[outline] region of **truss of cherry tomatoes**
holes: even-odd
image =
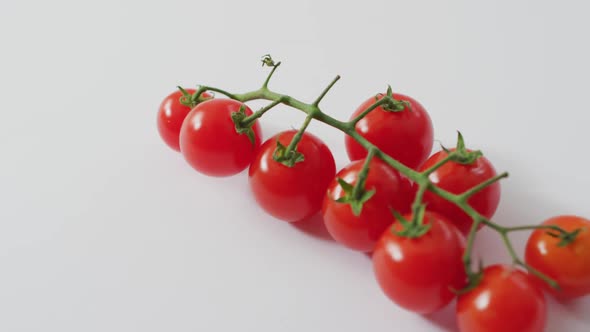
[[[215,87],[201,86],[197,89],[180,89],[165,98],[159,107],[157,123],[160,136],[169,147],[180,152],[194,169],[206,175],[220,177],[235,175],[247,168],[251,192],[260,207],[275,218],[288,222],[299,222],[320,212],[328,231],[335,240],[347,248],[372,254],[374,274],[385,295],[404,309],[421,314],[438,311],[457,297],[456,316],[460,331],[543,331],[546,319],[546,304],[543,291],[562,301],[569,300],[590,294],[590,220],[575,216],[557,216],[537,225],[509,227],[491,222],[500,200],[500,179],[507,177],[507,173],[498,174],[491,163],[480,151],[467,149],[463,138],[459,133],[456,147],[431,154],[433,143],[433,127],[426,109],[412,97],[388,91],[370,97],[356,109],[348,121],[338,120],[321,111],[319,103],[340,77],[335,78],[311,104],[268,89],[269,81],[280,64],[267,55],[262,58],[263,65],[273,68],[262,86],[251,92],[234,94]],[[489,227],[498,232],[513,260],[511,264],[473,267],[471,255],[477,232],[481,227]],[[280,104],[302,111],[307,115],[300,129],[283,131],[263,142],[259,120],[266,112]],[[329,147],[318,137],[305,130],[313,119],[334,127],[345,133],[345,145],[351,163],[337,172],[335,162]],[[512,231],[532,230],[526,248],[524,261],[517,255],[508,236]],[[268,100],[268,105],[254,113],[244,102],[257,99]],[[215,92],[228,98],[214,98]]]

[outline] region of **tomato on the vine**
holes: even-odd
[[[330,150],[320,139],[305,131],[296,147],[296,151],[302,154],[304,159],[296,163],[291,167],[275,160],[273,156],[277,147],[277,141],[283,146],[288,146],[297,131],[289,130],[278,134],[263,143],[249,169],[249,184],[255,199],[266,212],[279,219],[289,222],[295,222],[311,217],[319,211],[328,185],[333,178],[336,171],[334,159]]]
[[[481,156],[475,160],[472,164],[463,164],[453,161],[448,162],[429,175],[429,178],[432,183],[443,189],[455,194],[459,194],[497,175],[493,166],[487,158]],[[473,221],[471,217],[454,204],[427,190],[424,196],[424,201],[427,205],[429,210],[437,212],[448,218],[453,223],[465,234],[469,233]],[[494,214],[498,206],[500,199],[500,182],[496,182],[469,198],[468,203],[478,212],[487,218],[491,218]],[[440,151],[429,158],[421,167],[419,171],[423,171],[438,163],[449,154],[445,151]]]
[[[465,247],[465,239],[461,233],[441,215],[426,211],[423,222],[430,225],[430,229],[422,236],[415,238],[411,238],[395,234],[404,228],[400,222],[395,222],[390,229],[385,231],[376,246],[373,256],[373,263],[375,275],[379,284],[386,295],[393,301],[407,310],[423,314],[431,313],[447,305],[455,296],[452,290],[458,290],[464,287],[466,280],[466,275],[462,260]],[[412,216],[407,216],[407,220],[411,220]]]
[[[542,225],[553,225],[561,227],[564,231],[571,232],[581,229],[572,242],[560,246],[561,239],[555,236],[558,232],[545,229],[537,229],[530,235],[526,247],[525,259],[528,264],[554,280],[560,285],[559,290],[552,288],[546,283],[539,280],[555,297],[561,300],[568,300],[590,294],[590,220],[575,216],[564,215],[551,218],[545,221]]]
[[[180,98],[183,97],[183,93],[179,90],[167,96],[162,102],[158,110],[157,123],[159,133],[164,142],[171,148],[177,151],[180,151],[179,138],[180,132],[183,122],[191,109],[189,106],[184,105],[180,102]],[[206,92],[201,94],[201,98],[212,98],[212,96]],[[190,89],[184,90],[189,94],[193,94],[196,90]]]
[[[410,106],[400,111],[385,110],[381,105],[373,110],[355,125],[356,131],[362,136],[375,145],[385,153],[409,167],[416,169],[428,158],[432,149],[433,141],[433,129],[431,119],[422,105],[411,97],[400,94],[393,93],[394,100],[409,102]],[[347,152],[350,160],[357,160],[367,157],[367,150],[347,134],[345,140]],[[367,99],[352,115],[351,119],[357,116],[377,101],[383,98],[383,94]]]
[[[528,274],[513,267],[501,265],[493,265],[484,269],[481,281],[475,288],[458,297],[456,310],[459,329],[463,332],[543,332],[546,320],[546,303],[542,291],[537,287]]]
[[[251,115],[252,111],[243,103],[229,99],[211,99],[198,104],[187,116],[180,131],[180,149],[187,162],[196,170],[207,175],[220,177],[234,175],[245,169],[251,162],[260,144],[261,130],[257,120],[252,126],[253,135],[251,139],[247,134],[238,133],[232,118],[233,114],[243,109],[246,115]]]
[[[369,169],[364,188],[364,192],[374,191],[373,195],[362,204],[361,212],[358,216],[354,214],[351,204],[336,201],[351,194],[346,192],[338,181],[339,178],[352,186],[356,185],[365,160],[354,161],[338,172],[335,178],[329,186],[323,204],[322,211],[324,222],[328,231],[335,240],[352,249],[367,252],[372,251],[379,238],[383,233],[395,220],[390,210],[392,208],[403,214],[410,212],[410,208],[414,194],[412,183],[379,159],[373,158],[369,165]]]

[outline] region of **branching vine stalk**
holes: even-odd
[[[419,172],[406,166],[382,151],[355,131],[355,125],[367,115],[380,107],[387,111],[398,112],[410,107],[407,103],[394,99],[390,86],[385,95],[379,95],[374,103],[356,117],[348,121],[341,121],[321,111],[319,104],[330,90],[341,77],[337,75],[312,103],[306,103],[288,95],[275,92],[267,88],[271,79],[281,62],[275,62],[268,54],[262,58],[262,64],[272,68],[260,89],[244,93],[231,93],[215,87],[202,85],[189,98],[185,95],[180,99],[183,104],[193,106],[203,100],[201,96],[203,92],[216,92],[238,101],[266,100],[272,102],[251,115],[235,119],[237,132],[250,128],[254,122],[268,111],[280,103],[303,112],[307,115],[304,122],[287,147],[278,144],[275,154],[275,160],[291,167],[305,158],[297,152],[297,145],[310,122],[314,120],[319,121],[339,130],[352,138],[368,151],[368,155],[354,187],[342,180],[339,185],[351,191],[352,201],[356,200],[357,207],[350,202],[356,215],[360,214],[363,200],[368,200],[373,193],[364,191],[364,185],[370,166],[370,159],[377,157],[418,185],[418,190],[412,208],[413,220],[409,222],[393,211],[397,218],[409,227],[423,227],[420,229],[416,228],[411,234],[420,236],[425,229],[421,219],[426,208],[423,202],[424,192],[429,191],[454,204],[472,218],[473,223],[467,238],[466,248],[463,261],[469,281],[466,290],[475,287],[481,278],[482,272],[481,263],[478,270],[474,271],[472,267],[472,253],[477,231],[481,225],[488,226],[500,235],[515,265],[521,266],[553,287],[558,288],[557,282],[525,263],[516,253],[508,236],[510,232],[523,230],[546,229],[553,236],[560,238],[565,245],[574,240],[579,230],[569,232],[555,225],[533,225],[510,227],[505,227],[489,220],[472,208],[468,201],[475,194],[509,175],[505,172],[487,180],[462,193],[457,194],[444,190],[431,182],[428,176],[448,162],[470,164],[483,154],[479,151],[470,151],[465,148],[463,138],[459,132],[456,148],[451,150],[442,147],[448,154],[444,159],[423,172]],[[185,90],[179,87],[184,95]]]

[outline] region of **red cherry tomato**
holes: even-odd
[[[542,292],[532,281],[528,274],[512,267],[500,265],[494,265],[486,268],[480,284],[474,289],[465,294],[459,296],[456,309],[459,329],[463,332],[543,332],[546,320],[546,303]]]
[[[387,111],[379,107],[372,111],[356,124],[355,128],[357,132],[384,152],[407,166],[415,169],[421,165],[430,155],[433,143],[433,129],[430,117],[421,104],[410,97],[399,94],[393,94],[395,100],[408,101],[411,105],[411,109],[406,108],[398,112]],[[358,160],[366,157],[367,153],[365,149],[347,134],[345,141],[348,155],[351,160]],[[358,107],[350,119],[355,117],[376,102],[375,97],[371,97]],[[377,99],[384,98],[380,94]]]
[[[568,300],[590,294],[590,220],[575,216],[558,216],[549,219],[542,224],[547,225],[557,225],[569,232],[578,229],[582,229],[573,242],[565,246],[558,246],[560,239],[550,236],[545,229],[535,230],[528,239],[526,250],[525,259],[528,264],[558,282],[560,287],[559,291],[549,287],[547,283],[540,281],[541,284],[557,298],[561,300]]]
[[[407,310],[423,314],[431,313],[447,305],[455,296],[452,289],[460,289],[464,287],[466,280],[465,270],[462,261],[462,257],[465,247],[465,239],[458,230],[441,216],[427,211],[424,218],[424,223],[430,223],[431,227],[426,234],[417,238],[409,238],[396,235],[390,230],[385,231],[376,246],[373,256],[374,271],[378,282],[385,294],[393,301]],[[398,232],[402,229],[401,223],[396,222],[391,227]],[[411,220],[411,216],[407,216],[407,220]]]
[[[249,169],[249,181],[250,187],[258,204],[269,214],[279,219],[289,222],[294,222],[309,218],[319,211],[328,185],[335,175],[335,161],[328,147],[317,137],[305,131],[297,146],[297,151],[303,154],[305,160],[295,163],[293,167],[289,167],[273,159],[273,155],[278,142],[287,147],[296,133],[295,129],[282,132],[267,140],[261,147]]]
[[[212,99],[203,102],[196,106],[187,116],[181,129],[180,138],[180,146],[182,154],[192,167],[203,174],[220,177],[236,174],[245,169],[251,162],[260,143],[261,132],[259,122],[255,122],[252,128],[254,132],[254,143],[250,141],[249,136],[237,132],[231,117],[232,113],[237,112],[244,106],[246,115],[251,115],[252,111],[243,103],[229,99]]]
[[[329,186],[323,203],[322,212],[326,228],[335,240],[352,249],[367,252],[371,252],[382,233],[396,220],[389,209],[392,208],[403,214],[410,212],[410,208],[413,198],[412,186],[409,180],[402,176],[396,171],[378,159],[373,158],[371,162],[365,184],[365,191],[375,190],[375,194],[363,204],[361,212],[359,216],[354,215],[351,205],[347,203],[342,203],[335,201],[347,195],[336,179],[340,178],[353,186],[357,183],[359,173],[362,169],[365,160],[354,161],[339,172]]]
[[[456,194],[461,193],[497,175],[493,165],[484,157],[480,157],[472,164],[467,165],[454,162],[448,162],[430,175],[429,178],[431,182],[443,189]],[[457,206],[430,192],[426,192],[424,196],[424,200],[429,210],[437,212],[445,216],[457,226],[462,233],[468,234],[472,224],[472,219]],[[472,207],[486,218],[490,218],[494,215],[500,200],[500,183],[496,182],[470,198],[468,202]],[[429,158],[420,169],[422,171],[426,170],[447,156],[446,151],[440,151]]]
[[[180,103],[180,99],[183,95],[180,90],[169,94],[162,102],[158,110],[157,123],[159,133],[161,137],[168,146],[176,151],[180,151],[179,138],[181,127],[184,120],[190,111],[191,108]],[[205,98],[211,98],[212,96],[205,92],[201,96]],[[189,94],[193,94],[196,91],[192,89],[185,89]]]

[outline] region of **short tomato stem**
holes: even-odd
[[[430,186],[431,182],[427,180],[425,180],[418,183],[418,192],[417,190],[416,196],[412,204],[412,210],[413,218],[415,223],[419,223],[420,221],[421,220],[417,220],[417,217],[421,208],[423,204],[423,198],[426,191]]]
[[[255,112],[251,115],[247,117],[242,120],[241,125],[245,127],[249,126],[251,123],[255,121],[263,115],[268,111],[277,105],[281,103],[282,103],[282,99],[277,99],[268,105]]]
[[[361,120],[371,112],[376,109],[387,101],[383,98],[378,100],[354,118],[348,122],[351,128],[352,128]]]
[[[471,226],[469,234],[467,238],[467,242],[465,251],[463,256],[463,260],[468,277],[473,274],[471,269],[471,265],[472,261],[471,258],[474,244],[478,228],[481,223],[481,219],[476,219]]]
[[[297,132],[293,137],[291,141],[287,147],[285,151],[285,155],[289,155],[292,151],[296,151],[297,145],[301,139],[305,131],[310,123],[314,117],[313,111],[312,113],[308,114],[299,130]]]
[[[422,174],[428,176],[450,161],[453,158],[452,153],[448,153],[446,157],[442,159],[434,165],[423,171]]]
[[[459,195],[460,199],[466,200],[481,191],[498,181],[509,176],[509,173],[505,172],[504,172],[485,181],[475,186]]]
[[[279,61],[273,65],[271,70],[264,82],[262,86],[262,89],[267,89],[270,80],[277,69],[280,66],[281,62]]]
[[[500,232],[501,237],[513,261],[513,264],[524,268],[531,274],[537,277],[545,282],[550,286],[555,289],[559,289],[558,283],[553,279],[542,273],[531,266],[527,264],[520,259],[516,253],[512,244],[508,236],[507,232]]]
[[[317,107],[321,101],[324,97],[335,84],[341,77],[338,74],[331,82],[322,92],[318,98],[312,103],[312,105]]]
[[[200,86],[196,92],[195,91],[194,96],[200,96],[203,92],[210,91],[219,93],[224,95],[232,99],[234,99],[238,100],[240,98],[238,98],[233,94],[224,90],[218,88],[207,86]]]
[[[353,188],[352,195],[353,199],[359,199],[365,188],[366,179],[367,179],[371,161],[375,155],[376,151],[376,148],[372,148],[368,150],[368,153],[365,159],[361,170],[358,174],[357,182]]]
[[[558,232],[562,234],[568,234],[569,232],[562,228],[556,225],[523,225],[525,226],[505,227],[504,226],[504,230],[506,233],[516,231],[531,230],[540,229],[544,229]]]

